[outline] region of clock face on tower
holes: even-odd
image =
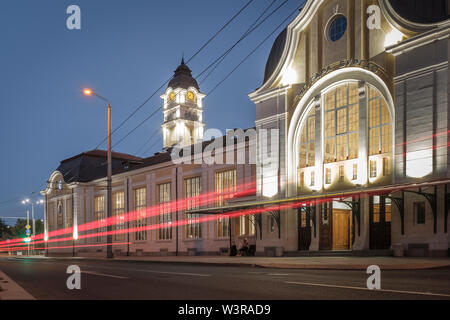
[[[175,93],[173,92],[171,92],[169,96],[170,101],[174,101],[175,99]]]
[[[188,101],[189,100],[194,100],[194,93],[192,91],[188,91],[187,94]]]

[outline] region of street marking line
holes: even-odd
[[[105,269],[119,270],[123,270],[139,272],[157,273],[164,274],[181,275],[192,276],[209,277],[212,275],[208,274],[189,273],[175,272],[160,271],[154,270],[132,269],[128,268],[113,267],[107,266],[106,266],[96,266],[96,268]],[[79,265],[82,266],[84,265]]]
[[[173,272],[169,272],[150,270],[135,270],[133,271],[144,272],[155,273],[164,274],[179,275],[196,276],[205,277],[209,277],[212,275],[206,274],[189,273]]]
[[[268,273],[265,275],[270,276],[288,276],[291,274],[276,273]]]
[[[367,288],[361,287],[344,286],[336,285],[323,284],[311,283],[299,282],[289,281],[285,281],[285,283],[309,286],[326,287],[345,289],[360,290],[376,292],[383,292],[398,293],[405,294],[422,295],[433,296],[450,297],[450,294],[442,294],[427,292],[404,291],[400,290],[382,289],[372,290]]]
[[[92,271],[82,271],[81,273],[89,274],[94,275],[108,277],[116,278],[121,279],[129,279],[128,277],[113,275],[105,274]]]

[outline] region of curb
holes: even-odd
[[[0,300],[34,300],[36,299],[15,282],[4,273],[5,272],[0,271]]]
[[[236,267],[270,268],[275,269],[282,269],[317,270],[367,270],[367,267],[371,265],[370,263],[364,264],[349,264],[345,265],[339,264],[283,264],[271,263],[229,262],[188,261],[164,260],[146,260],[124,259],[115,259],[109,260],[105,258],[87,257],[47,257],[44,259],[67,260],[94,261],[100,261],[110,263],[122,262],[127,263],[161,264],[173,264],[186,265],[209,266]],[[450,262],[445,264],[431,263],[423,263],[400,264],[396,265],[392,264],[379,264],[380,269],[385,270],[424,270],[444,268],[450,268]],[[27,257],[22,257],[18,259],[26,259]]]

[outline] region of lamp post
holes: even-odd
[[[113,258],[112,245],[112,234],[111,236],[112,227],[109,220],[111,219],[112,215],[112,188],[111,184],[112,178],[112,163],[111,140],[111,106],[109,100],[101,96],[94,92],[90,89],[84,89],[83,92],[86,96],[95,96],[99,98],[107,103],[108,113],[108,140],[107,163],[107,219],[108,223],[107,230],[107,258]]]
[[[34,203],[28,198],[24,200],[23,199],[22,204],[26,205],[27,204],[31,204],[32,225],[32,229],[33,237],[35,237],[36,233],[34,213]],[[36,205],[42,204],[45,202],[41,199],[37,201],[36,200]],[[27,225],[29,225],[29,212],[27,209]],[[34,244],[33,246],[33,253],[34,251]]]

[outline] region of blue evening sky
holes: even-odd
[[[49,176],[59,166],[59,161],[94,148],[106,135],[106,109],[101,100],[83,97],[81,89],[89,86],[112,101],[114,128],[171,76],[180,62],[183,52],[187,59],[247,2],[247,0],[196,0],[192,1],[174,0],[2,0],[0,10],[0,130],[2,157],[0,157],[0,216],[24,216],[27,208],[20,204],[20,200],[31,195],[34,200],[39,198],[38,192],[43,189]],[[255,106],[246,95],[261,85],[266,61],[274,40],[284,25],[269,40],[205,101],[204,120],[208,128],[217,128],[223,131],[229,128],[247,128],[254,125]],[[236,41],[273,0],[254,0],[247,9],[189,64],[195,76]],[[303,1],[289,0],[282,8],[241,43],[200,87],[202,92],[207,93]],[[114,151],[135,154],[140,148],[148,156],[162,149],[161,132],[144,146],[144,144],[162,123],[161,111],[114,149]],[[160,92],[113,136],[113,144],[161,105]],[[70,31],[66,27],[66,9],[71,3],[81,7],[82,29]],[[44,215],[41,207],[36,211],[39,218]],[[284,1],[277,0],[270,11]],[[15,220],[5,220],[12,225]]]

